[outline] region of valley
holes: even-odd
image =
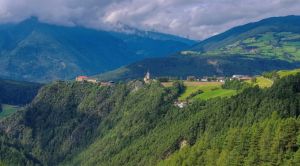
[[[78,26],[71,27],[54,25],[42,22],[35,16],[18,23],[0,24],[0,78],[45,83],[58,80],[66,80],[75,78],[76,75],[93,75],[109,71],[120,67],[146,58],[163,57],[193,45],[195,41],[166,34],[148,31],[139,30],[135,28],[127,27],[132,32],[120,32],[91,29]]]
[[[189,49],[185,49],[169,57],[155,58],[151,58],[140,61],[103,74],[96,75],[95,78],[106,80],[120,80],[141,78],[146,71],[150,70],[156,77],[169,76],[187,77],[189,75],[193,75],[201,77],[209,75],[210,76],[230,76],[234,74],[253,75],[259,75],[263,72],[267,71],[299,68],[300,46],[299,30],[300,26],[300,16],[286,16],[284,17],[275,17],[264,19],[260,21],[247,24],[235,27],[217,35],[211,37],[196,44]]]
[[[171,35],[150,31],[145,31],[123,25],[119,31],[109,31],[90,29],[78,26],[63,26],[42,22],[35,17],[16,23],[0,25],[0,166],[137,166],[182,166],[206,165],[211,166],[272,165],[296,165],[300,163],[300,43],[300,16],[285,16],[264,19],[260,21],[238,26],[199,42]]]

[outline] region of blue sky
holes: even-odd
[[[111,29],[121,24],[124,24],[146,30],[153,30],[183,36],[188,36],[193,39],[201,40],[224,31],[232,27],[250,22],[256,21],[265,18],[274,16],[295,15],[300,15],[300,0],[0,0],[0,22],[17,22],[25,19],[31,16],[37,16],[41,21],[55,24],[68,25],[79,25],[92,28],[101,29]]]

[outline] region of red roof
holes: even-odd
[[[89,77],[85,76],[78,76],[77,78],[83,79],[87,79]]]

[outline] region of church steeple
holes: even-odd
[[[144,78],[144,82],[146,83],[150,83],[151,79],[149,70],[148,70]]]

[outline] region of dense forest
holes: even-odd
[[[172,105],[184,88],[181,83],[177,83],[172,87],[166,88],[155,82],[145,85],[138,81],[134,81],[127,83],[117,84],[111,87],[101,87],[90,83],[58,82],[44,86],[32,102],[22,111],[0,122],[1,139],[0,150],[0,165],[54,165],[231,165],[294,165],[300,161],[300,125],[298,117],[300,113],[300,74],[276,80],[271,88],[263,89],[257,87],[247,87],[239,94],[230,98],[217,98],[205,101],[197,100],[182,109]]]

